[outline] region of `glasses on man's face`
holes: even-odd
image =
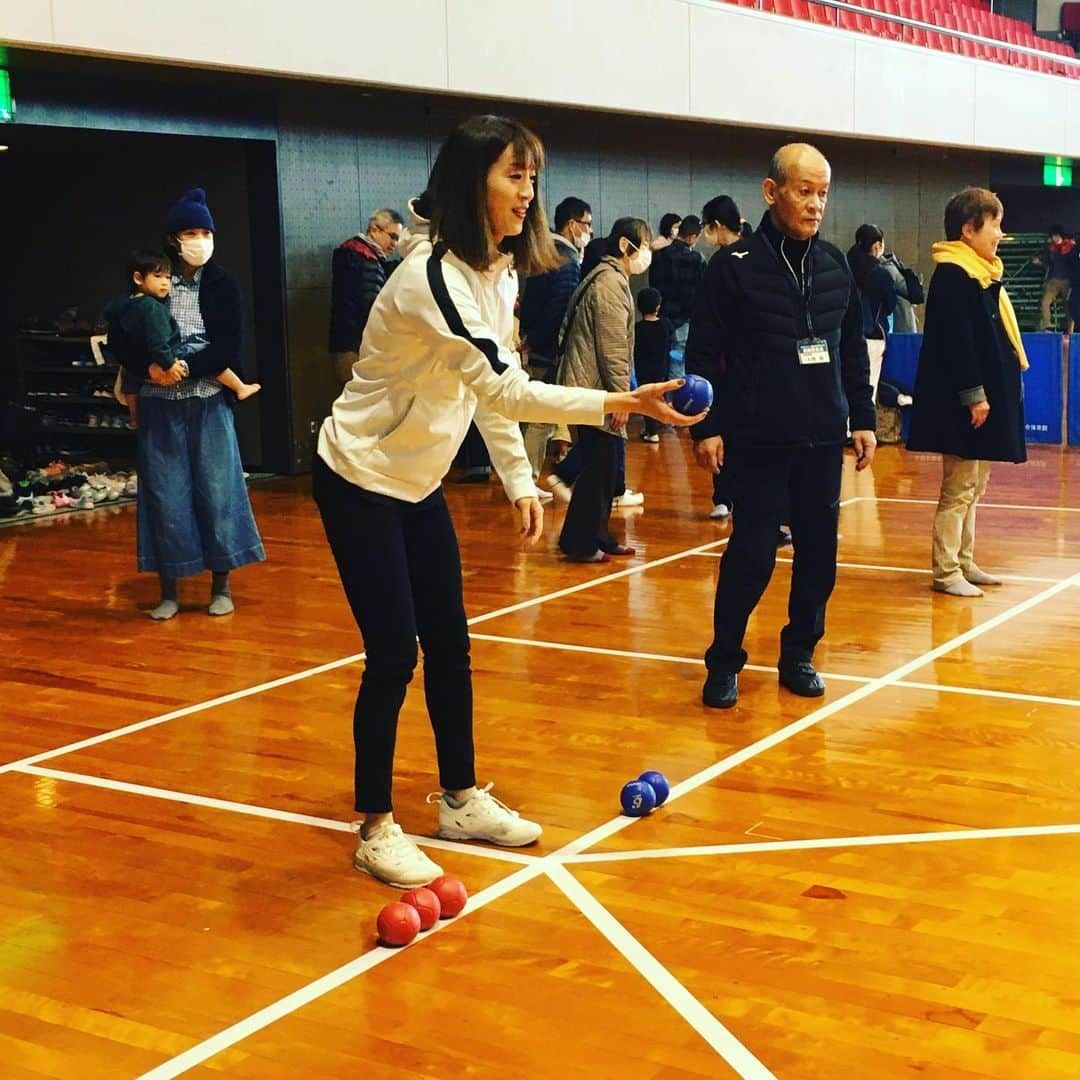
[[[593,230],[593,224],[591,220],[579,219],[572,219],[577,223],[583,226],[591,233]]]
[[[381,226],[376,227],[388,237],[392,245],[396,246],[399,242],[401,238],[401,232],[393,232]]]

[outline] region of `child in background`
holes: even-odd
[[[209,342],[197,336],[182,344],[179,327],[171,315],[166,299],[171,289],[172,266],[169,258],[161,252],[141,250],[133,253],[128,262],[127,277],[134,289],[131,294],[114,299],[105,308],[109,347],[122,366],[117,381],[116,398],[128,406],[131,428],[136,426],[139,389],[149,377],[150,366],[155,363],[165,371],[172,371],[177,361],[182,364],[180,378],[186,376],[188,368],[183,358],[204,349]],[[245,383],[229,368],[216,377],[218,382],[235,393],[241,401],[261,390],[259,383]]]
[[[642,317],[635,328],[634,369],[638,382],[642,384],[665,381],[669,378],[670,360],[669,354],[674,342],[674,329],[670,321],[660,315],[662,297],[660,291],[650,287],[642,290],[637,296],[637,307]],[[644,417],[643,441],[650,443],[658,443],[663,424],[659,421],[650,417]]]

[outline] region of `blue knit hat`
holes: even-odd
[[[216,233],[215,223],[206,202],[206,194],[204,189],[196,188],[186,192],[173,204],[168,213],[166,225],[167,234],[173,235],[185,230],[203,228]]]

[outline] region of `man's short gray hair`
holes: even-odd
[[[400,225],[404,225],[404,219],[401,214],[395,210],[388,208],[383,208],[376,211],[369,219],[368,226],[375,225],[384,228],[392,223]]]
[[[783,185],[787,177],[787,165],[793,156],[808,150],[818,155],[824,159],[824,155],[812,144],[804,143],[788,143],[778,148],[771,159],[767,176],[778,185]]]

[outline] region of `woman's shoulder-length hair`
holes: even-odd
[[[453,253],[474,269],[487,270],[497,259],[500,252],[513,255],[516,269],[525,277],[557,268],[561,263],[552,241],[540,189],[540,179],[544,163],[544,148],[539,138],[518,121],[501,116],[483,115],[469,118],[460,124],[441,147],[430,176],[428,187],[431,199],[431,230],[433,238],[446,244]],[[536,174],[536,188],[520,235],[505,237],[496,249],[487,214],[488,198],[487,183],[489,171],[509,145],[514,149],[514,164]]]

